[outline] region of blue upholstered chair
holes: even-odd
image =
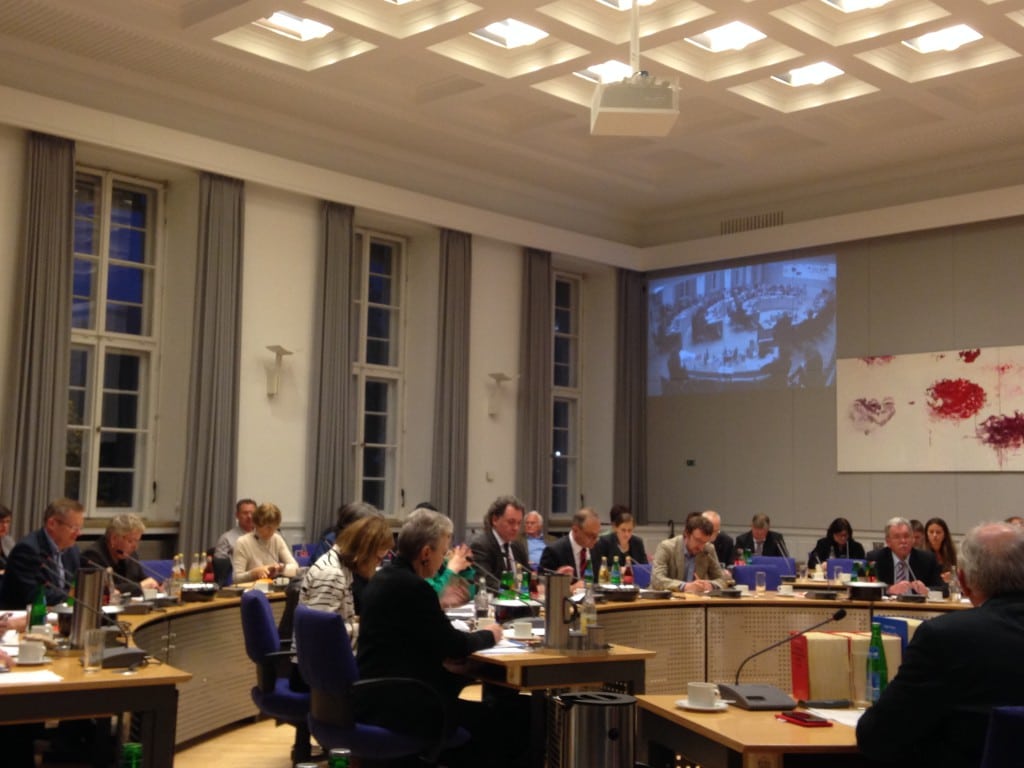
[[[752,555],[750,565],[756,565],[765,564],[772,565],[776,568],[780,575],[791,576],[796,576],[795,559],[788,557],[757,555]]]
[[[983,755],[979,768],[1018,768],[1021,764],[1021,757],[1024,752],[1024,706],[1005,706],[993,708],[990,715]]]
[[[461,746],[469,740],[468,732],[459,727],[445,737],[444,711],[439,694],[423,682],[409,678],[378,678],[361,680],[345,626],[340,614],[315,610],[298,604],[294,617],[294,638],[300,671],[311,690],[309,724],[311,733],[325,751],[336,748],[348,748],[355,758],[382,761],[418,756],[427,762],[433,761],[441,751]],[[366,694],[396,701],[413,700],[424,702],[418,709],[422,715],[417,722],[408,724],[416,733],[399,732],[380,725],[356,721],[354,711],[355,698]]]
[[[640,588],[649,588],[652,574],[652,565],[648,563],[644,564],[638,564],[634,563],[633,567],[634,585]]]
[[[770,591],[777,590],[781,581],[781,577],[777,566],[769,563],[760,563],[758,564],[738,565],[733,567],[733,578],[737,584],[744,584],[751,590],[756,589],[756,575],[757,571],[764,571],[766,574],[766,589]]]
[[[309,729],[307,720],[310,709],[310,693],[293,689],[289,678],[291,650],[282,644],[267,595],[257,590],[249,590],[241,596],[241,618],[246,652],[257,668],[257,685],[251,690],[252,698],[261,714],[295,727],[296,731],[291,758],[293,763],[308,760],[311,754]]]

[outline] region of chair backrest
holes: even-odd
[[[222,587],[230,586],[233,581],[233,564],[231,559],[223,556],[214,555],[213,559],[214,579],[216,583]]]
[[[774,564],[766,563],[739,565],[733,567],[733,578],[737,584],[744,584],[751,590],[755,589],[756,585],[756,573],[759,571],[764,571],[766,575],[766,589],[771,590],[777,590],[781,580],[780,574],[778,568]]]
[[[640,588],[646,588],[650,585],[652,573],[652,565],[648,563],[646,564],[635,564],[634,562],[633,567],[634,585]]]
[[[780,575],[795,576],[796,574],[795,560],[789,557],[758,555],[752,555],[750,564],[757,565],[766,564],[775,566]]]
[[[146,575],[155,578],[162,583],[170,577],[174,561],[171,559],[157,559],[155,560],[144,560],[140,561]]]
[[[323,691],[335,697],[345,696],[359,677],[358,668],[341,614],[317,610],[301,604],[296,607],[293,623],[294,644],[301,674],[313,691]]]
[[[1021,764],[1021,755],[1024,750],[1024,706],[1005,706],[993,708],[990,714],[989,723],[980,768],[1015,768]]]
[[[835,568],[839,567],[843,573],[852,573],[854,563],[859,563],[863,564],[867,561],[860,559],[838,558],[830,558],[824,565],[826,578],[832,578]]]
[[[246,652],[251,661],[259,665],[264,661],[267,655],[280,650],[280,639],[269,601],[266,594],[258,590],[253,589],[243,593],[241,600],[241,619]]]

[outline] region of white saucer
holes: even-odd
[[[15,659],[17,666],[38,666],[50,663],[54,660],[51,657],[45,656],[40,660],[31,662],[23,661],[19,659]]]
[[[706,706],[690,704],[685,696],[675,702],[675,706],[686,710],[704,712],[718,712],[726,710],[729,705],[727,701],[720,701],[711,706]]]

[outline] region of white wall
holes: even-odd
[[[272,501],[281,508],[284,523],[302,523],[307,517],[306,479],[310,417],[311,369],[314,355],[313,312],[317,282],[317,257],[320,247],[319,203],[314,199],[252,184],[246,186],[242,315],[239,395],[238,496],[248,496],[263,501]],[[265,347],[278,344],[294,352],[283,360],[277,396],[267,396],[267,370],[274,362],[274,354]]]

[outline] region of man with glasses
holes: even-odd
[[[945,587],[937,561],[931,553],[914,548],[914,534],[910,522],[903,518],[897,517],[889,520],[885,527],[885,540],[886,546],[869,554],[868,559],[876,562],[878,580],[889,585],[888,592],[891,596],[910,592],[925,595],[930,589],[941,590]]]
[[[712,522],[701,514],[694,512],[687,517],[683,534],[663,541],[657,546],[652,571],[651,588],[700,593],[710,592],[715,587],[722,588],[728,585],[728,578],[721,568],[712,540],[714,529]]]
[[[129,513],[116,515],[110,521],[103,537],[82,553],[82,564],[106,570],[110,568],[115,583],[107,587],[112,587],[122,593],[129,593],[135,596],[142,596],[142,589],[159,589],[159,583],[154,579],[146,576],[140,563],[133,557],[145,530],[145,524],[138,515]]]
[[[596,512],[591,508],[584,507],[574,514],[571,529],[568,535],[558,539],[543,550],[540,559],[540,572],[554,571],[574,577],[574,588],[581,586],[580,582],[588,569],[595,580],[601,563],[593,563],[593,551],[601,531],[601,522]]]
[[[80,556],[75,544],[84,523],[84,509],[78,501],[66,498],[60,498],[50,503],[45,511],[43,527],[23,537],[11,551],[0,591],[0,609],[23,609],[34,600],[41,584],[44,588],[47,605],[55,605],[65,601],[80,564]]]

